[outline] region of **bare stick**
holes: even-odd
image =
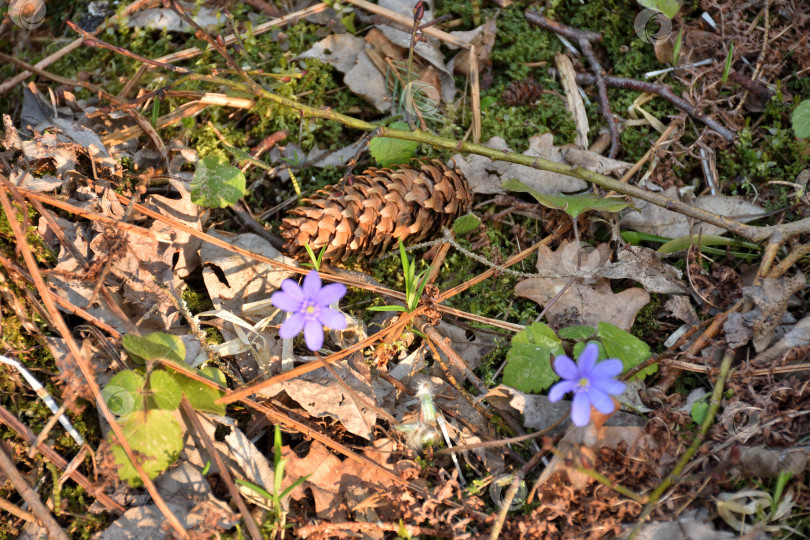
[[[32,490],[0,444],[0,469],[11,482],[20,495],[21,495],[38,519],[48,530],[49,536],[58,540],[68,540],[67,536],[56,521],[49,510],[41,501],[38,494]],[[15,219],[9,215],[9,219]]]
[[[689,102],[676,95],[670,86],[662,83],[654,83],[621,77],[608,76],[604,79],[608,86],[636,91],[656,94],[670,101],[674,106],[707,126],[729,141],[733,141],[735,134],[723,126],[713,118],[692,106]],[[576,79],[579,84],[595,84],[595,76],[588,74],[577,74]]]

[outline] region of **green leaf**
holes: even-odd
[[[559,337],[563,339],[576,340],[582,340],[587,339],[593,336],[595,332],[595,329],[589,326],[570,326],[559,330],[558,333]]]
[[[728,245],[741,246],[750,249],[761,249],[761,246],[751,243],[738,241],[733,239],[720,236],[706,235],[687,235],[672,240],[659,247],[657,251],[662,254],[673,253],[687,249],[692,245],[708,246],[715,245]]]
[[[385,305],[383,306],[376,306],[367,308],[368,311],[386,312],[390,312],[394,311],[403,312],[408,310],[405,307],[397,305]]]
[[[236,204],[244,194],[246,186],[246,179],[241,170],[231,165],[222,157],[215,155],[209,155],[202,159],[197,166],[193,180],[190,186],[191,199],[194,204],[211,208],[222,208]]]
[[[794,110],[791,117],[792,125],[795,135],[799,138],[810,138],[810,99],[801,102]]]
[[[588,194],[567,196],[543,194],[534,190],[518,180],[510,179],[502,184],[502,188],[512,191],[530,193],[541,205],[554,209],[563,210],[570,216],[575,219],[584,211],[593,210],[612,212],[620,211],[629,205],[626,201],[616,198],[603,198]]]
[[[178,372],[172,372],[171,375],[177,383],[182,394],[184,394],[190,403],[196,410],[201,411],[211,412],[215,414],[224,415],[226,411],[225,405],[215,403],[224,393],[203,383],[185,376]],[[201,369],[195,370],[197,374],[222,386],[226,386],[227,381],[224,374],[218,369],[214,367],[206,367]]]
[[[565,354],[560,341],[551,328],[542,323],[533,323],[513,337],[511,346],[507,354],[507,364],[504,370],[503,383],[526,393],[535,393],[545,390],[559,378],[553,370],[551,363],[551,355],[557,356]]]
[[[384,137],[374,137],[369,144],[369,151],[374,158],[381,167],[388,167],[395,164],[404,164],[414,157],[418,143],[414,141]],[[406,122],[395,122],[390,125],[391,129],[406,130],[411,130]]]
[[[681,4],[679,0],[638,0],[638,2],[641,6],[659,11],[671,19],[676,16],[681,7]]]
[[[150,389],[152,393],[151,398],[150,408],[154,407],[166,410],[176,410],[179,405],[182,398],[182,392],[176,381],[171,374],[163,370],[152,371],[149,379]]]
[[[730,45],[721,79],[721,83],[724,85],[726,84],[730,71],[733,57],[734,45],[733,40]]]
[[[612,358],[617,358],[622,361],[624,368],[623,372],[626,372],[648,359],[652,355],[648,344],[634,336],[624,330],[606,322],[598,322],[598,328],[597,335],[601,338],[607,357]],[[645,377],[648,369],[647,367],[643,371]],[[642,378],[641,373],[636,376]],[[655,369],[657,372],[657,365]]]
[[[683,28],[680,28],[674,47],[673,54],[672,64],[677,66],[680,55],[682,46],[683,32]]]
[[[480,103],[481,111],[486,110],[490,108],[494,104],[499,100],[494,96],[488,96],[481,98]]]
[[[478,229],[482,221],[474,214],[467,214],[456,219],[453,224],[452,227],[455,233],[459,235],[463,235]]]
[[[121,425],[123,433],[132,448],[141,460],[140,464],[150,478],[154,478],[173,463],[183,448],[183,432],[179,423],[170,412],[162,410],[150,410],[145,412],[141,411],[128,416],[126,421]],[[141,480],[123,449],[115,440],[115,435],[111,432],[112,451],[116,462],[119,467],[118,473],[120,478],[134,487],[142,485]]]
[[[143,337],[130,334],[125,335],[122,340],[123,346],[137,362],[144,363],[149,360],[160,359],[176,362],[185,366],[185,347],[180,337],[160,332],[156,332]]]
[[[134,371],[128,370],[124,370],[115,374],[101,392],[102,397],[110,410],[115,415],[124,417],[135,411],[143,409],[143,390],[145,383],[144,377]]]
[[[665,243],[671,240],[670,238],[663,237],[635,231],[623,231],[621,234],[622,238],[627,242],[633,245],[638,245],[644,241],[661,243]]]
[[[701,401],[693,403],[690,413],[692,419],[696,424],[700,425],[704,420],[709,407],[708,403]]]

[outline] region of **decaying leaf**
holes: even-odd
[[[754,361],[761,365],[766,365],[780,356],[794,348],[810,346],[810,316],[802,319],[782,338],[769,348],[754,358]]]
[[[773,339],[776,328],[782,322],[787,310],[789,300],[792,295],[803,289],[806,285],[806,280],[801,272],[790,278],[763,279],[761,285],[744,287],[743,292],[746,297],[754,302],[755,308],[744,314],[734,313],[730,315],[724,326],[727,333],[727,339],[731,338],[730,346],[740,346],[752,339],[756,351],[760,352],[765,350],[770,344]]]
[[[472,154],[467,155],[455,154],[452,159],[464,174],[474,193],[482,194],[503,193],[501,185],[504,181],[515,178],[540,193],[561,194],[580,191],[587,188],[587,183],[580,179],[497,160],[493,161],[489,158]],[[531,137],[529,141],[529,148],[522,154],[533,157],[540,157],[562,163],[564,162],[560,149],[553,146],[553,134],[544,134]],[[493,137],[484,145],[498,150],[511,151],[505,140],[499,137]]]
[[[675,317],[688,324],[695,325],[701,323],[688,296],[672,296],[667,301],[664,307],[668,311]]]
[[[552,327],[579,325],[596,327],[600,321],[608,322],[625,330],[630,329],[638,311],[650,301],[649,293],[639,288],[629,288],[617,294],[613,293],[608,279],[600,278],[593,280],[575,278],[574,283],[553,303],[545,315]],[[518,283],[515,289],[515,295],[526,297],[541,305],[545,306],[560,293],[569,281],[567,277],[558,278],[531,278]],[[566,249],[569,243],[563,243],[555,252],[543,245],[538,250],[537,270],[541,274],[552,275],[567,267],[578,266],[577,250]],[[596,268],[599,260],[601,252],[597,250],[590,255],[585,267]],[[592,265],[591,258],[597,263]]]
[[[690,219],[681,214],[641,200],[633,198],[633,205],[641,211],[627,211],[621,221],[622,228],[669,238],[677,238],[691,234],[723,235],[726,229],[700,222],[694,223],[690,230]],[[765,212],[760,206],[750,203],[739,197],[717,195],[715,196],[701,196],[691,202],[695,207],[745,223],[761,218]],[[672,198],[679,199],[677,188],[666,189],[663,194]]]

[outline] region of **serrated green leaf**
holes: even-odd
[[[693,421],[697,424],[701,424],[705,418],[708,411],[709,405],[708,403],[701,401],[693,403],[690,413]]]
[[[198,205],[211,208],[222,208],[236,204],[244,194],[246,186],[246,179],[241,170],[231,165],[222,157],[215,155],[209,155],[202,159],[197,166],[193,180],[190,186],[190,193],[192,202]]]
[[[801,138],[810,138],[810,100],[803,100],[794,110],[791,117],[792,125],[796,137]]]
[[[128,416],[126,421],[121,425],[124,435],[132,448],[141,459],[140,464],[150,478],[154,478],[173,463],[183,448],[183,432],[179,423],[170,412],[162,410],[150,410],[145,412],[139,411]],[[141,486],[142,482],[126,454],[111,431],[112,450],[116,463],[119,467],[118,473],[120,478],[134,487]]]
[[[572,326],[560,329],[557,333],[561,339],[578,340],[588,339],[594,335],[595,331],[594,327],[578,325],[579,326]]]
[[[404,164],[414,157],[418,143],[414,141],[384,137],[374,137],[369,144],[369,150],[372,156],[381,167],[388,167],[395,164]],[[395,122],[390,125],[391,129],[406,130],[410,129],[407,123],[403,122]]]
[[[459,235],[463,235],[478,229],[482,221],[474,214],[467,214],[460,217],[455,220],[452,227],[455,233]]]
[[[201,411],[211,412],[215,414],[224,415],[226,410],[226,406],[214,402],[225,394],[222,392],[203,383],[190,378],[178,372],[172,372],[171,375],[177,383],[182,394],[184,394],[190,403],[196,410]],[[194,371],[203,377],[222,386],[226,386],[227,382],[225,376],[219,369],[212,367],[207,367]]]
[[[677,14],[681,7],[681,4],[679,0],[638,0],[638,2],[641,6],[659,11],[665,15],[670,19],[674,18]]]
[[[504,370],[503,383],[526,393],[535,393],[545,390],[559,378],[552,368],[550,357],[564,354],[561,342],[552,329],[543,323],[533,323],[513,337],[511,346],[507,354],[507,364]]]
[[[516,179],[510,179],[502,184],[502,188],[512,191],[529,193],[541,204],[546,207],[565,211],[570,216],[575,219],[584,211],[593,210],[612,212],[620,211],[629,205],[626,201],[616,198],[604,198],[589,194],[564,196],[560,195],[551,195],[538,192]]]
[[[143,390],[145,383],[144,377],[134,371],[128,370],[124,370],[115,374],[101,392],[102,397],[112,413],[118,416],[125,416],[135,411],[143,409]]]
[[[620,328],[605,322],[598,322],[597,336],[601,338],[607,357],[612,358],[617,358],[622,361],[624,368],[623,372],[626,372],[648,359],[651,355],[651,351],[648,344]]]
[[[176,410],[179,405],[182,398],[182,392],[178,384],[171,374],[162,370],[152,371],[149,379],[151,395],[151,400],[154,406],[160,409],[169,410]]]
[[[124,347],[137,362],[144,363],[149,360],[160,359],[176,362],[185,366],[185,347],[180,337],[160,332],[155,332],[146,336],[139,336],[128,334],[123,337],[122,342]]]

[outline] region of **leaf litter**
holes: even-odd
[[[234,229],[224,208],[243,195],[246,184],[227,160],[187,148],[184,141],[149,141],[155,148],[142,147],[133,118],[63,90],[46,94],[33,83],[24,87],[19,128],[4,114],[3,173],[17,186],[64,204],[51,221],[40,215],[37,229],[55,259],[41,269],[66,315],[105,325],[124,339],[128,354],[111,352],[97,336],[83,347],[108,392],[123,387],[137,405],[140,423],[122,424],[169,509],[193,535],[220,534],[249,516],[234,514],[224,477],[234,476],[270,492],[295,486],[281,502],[282,511],[300,536],[322,537],[360,531],[373,538],[412,530],[439,537],[485,537],[499,519],[504,538],[589,538],[624,535],[651,515],[654,521],[639,527],[637,538],[725,538],[737,533],[781,531],[808,495],[799,482],[774,496],[770,486],[747,490],[740,480],[803,476],[808,468],[807,316],[803,316],[805,273],[753,275],[731,254],[688,249],[685,264],[648,246],[666,239],[726,234],[726,230],[633,197],[615,200],[629,206],[614,220],[614,208],[583,207],[586,245],[562,231],[537,248],[536,276],[523,274],[509,286],[509,306],[494,316],[452,313],[467,323],[439,322],[438,291],[423,295],[417,318],[430,310],[441,345],[426,335],[425,317],[399,335],[403,313],[380,324],[356,307],[367,299],[335,307],[351,321],[346,331],[331,331],[321,352],[303,353],[302,342],[279,339],[277,328],[285,319],[266,301],[300,265],[274,248],[266,236]],[[336,6],[317,19],[323,39],[289,57],[333,66],[349,89],[381,111],[394,113],[399,95],[390,75],[408,61],[410,29],[376,19],[363,39],[348,31],[363,4]],[[600,344],[600,358],[622,358],[628,380],[618,413],[579,429],[569,424],[567,402],[550,403],[544,392],[555,380],[550,361],[561,354],[575,354],[590,341]],[[196,368],[212,361],[224,365],[234,387],[277,380],[251,396],[271,413],[221,405],[209,409],[197,394],[205,383],[175,386],[168,369],[156,369],[168,352],[136,365],[126,338],[139,334],[180,336],[184,353],[171,361]],[[555,201],[550,207],[570,211],[589,184],[581,179],[473,154],[457,154],[447,161],[461,168],[476,195],[503,194],[516,180]],[[441,106],[466,107],[453,73],[472,77],[469,49],[443,48],[434,36],[423,36],[414,47],[417,79],[438,89]],[[361,155],[365,145],[342,138],[324,151],[299,141],[271,151],[269,161],[280,166],[254,185],[316,167],[343,166]],[[619,178],[635,165],[586,150],[587,129],[579,129],[580,148],[553,145],[554,135],[533,133],[524,154]],[[130,508],[97,538],[169,537],[165,511],[131,487],[117,487]],[[665,195],[741,223],[768,218],[760,198],[700,193],[681,185],[662,187]],[[645,514],[644,504],[689,447],[712,401],[706,391],[721,381],[727,386],[685,477]],[[479,240],[478,248],[492,248],[508,219],[521,240],[540,241],[526,222],[514,223],[486,200],[474,209],[478,224],[453,241]],[[476,46],[479,70],[497,69],[505,15],[495,10],[480,26],[451,35]],[[543,470],[531,470],[532,496],[504,518],[495,518],[503,498],[498,477],[540,461]],[[720,54],[720,36],[689,27],[677,62],[684,81],[701,71],[685,64]],[[101,441],[98,471],[104,486],[141,478],[121,449]],[[141,11],[126,24],[185,33],[192,27],[167,8]],[[704,334],[714,345],[701,351],[692,337],[678,357],[661,346],[675,319]],[[238,493],[277,528],[271,503],[261,492],[239,483]],[[76,380],[70,355],[59,354],[64,390],[94,399]],[[268,422],[284,424],[284,477],[268,441]],[[204,433],[195,432],[176,406],[183,393],[196,403]],[[214,309],[191,309],[179,295],[195,281]],[[724,373],[710,351],[737,349],[747,359]],[[325,355],[348,349],[344,359],[287,379],[289,364],[320,366]],[[769,4],[764,13],[780,37],[805,25],[784,26],[784,15]],[[359,290],[392,292],[361,272],[345,282]],[[510,315],[514,303],[543,313],[548,326]],[[748,34],[734,46],[752,58],[769,53]],[[711,100],[706,112],[737,126],[741,119]],[[702,377],[699,384],[682,378],[676,391],[670,387],[686,364]],[[655,57],[675,61],[672,38],[655,46]],[[410,18],[415,6],[392,0],[379,5]],[[776,80],[779,62],[759,62],[762,80]],[[194,16],[203,27],[221,22],[205,5]],[[506,278],[501,258],[485,256],[496,281]],[[510,142],[494,135],[485,145],[507,155]],[[211,440],[229,470],[219,469],[202,439]],[[620,232],[644,233],[646,245],[619,240]],[[501,380],[490,368],[493,359],[507,363]],[[672,181],[658,166],[647,182]],[[120,193],[136,197],[148,214],[135,209]],[[744,22],[737,13],[725,23],[738,30]],[[200,324],[222,341],[206,342]],[[752,112],[758,105],[745,97],[739,103]],[[124,157],[133,167],[122,184]],[[422,23],[433,21],[433,9],[424,9]],[[156,459],[154,446],[173,448]],[[187,173],[186,163],[196,164],[199,174]],[[228,247],[264,257],[262,262]],[[439,269],[437,285],[448,282]],[[423,143],[407,153],[427,151]],[[574,70],[588,69],[575,58]],[[24,275],[11,266],[15,281]]]

